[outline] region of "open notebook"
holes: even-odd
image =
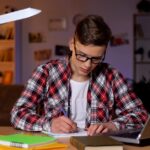
[[[111,134],[110,136],[115,139],[122,142],[129,143],[137,144],[141,144],[146,141],[150,141],[150,115],[144,126],[142,129],[128,130],[119,132],[115,133],[117,132]]]
[[[83,129],[78,129],[78,131],[77,132],[69,133],[56,133],[44,131],[41,132],[50,136],[52,136],[56,138],[62,138],[76,136],[87,136],[87,131],[86,131]]]

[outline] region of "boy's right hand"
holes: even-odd
[[[77,124],[71,120],[67,117],[63,116],[58,116],[60,117],[54,118],[52,119],[51,126],[51,131],[55,133],[69,133],[77,131]]]

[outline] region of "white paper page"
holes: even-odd
[[[86,131],[82,129],[81,128],[78,132],[70,133],[56,133],[44,131],[41,132],[48,135],[51,136],[52,136],[56,138],[61,138],[75,136],[87,136],[87,131]]]

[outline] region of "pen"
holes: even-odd
[[[68,117],[68,115],[66,111],[65,111],[63,107],[61,107],[61,112],[65,115],[63,116]]]
[[[29,148],[29,145],[24,143],[19,142],[15,142],[11,141],[12,142],[6,141],[0,141],[0,145],[9,146],[21,148]]]

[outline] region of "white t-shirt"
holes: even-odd
[[[73,81],[75,80],[70,80],[71,89],[72,93],[70,103],[71,101],[71,119],[75,122],[76,122],[78,127],[81,128],[85,128],[85,121],[86,115],[87,99],[87,93],[89,85],[89,80],[83,82]]]

